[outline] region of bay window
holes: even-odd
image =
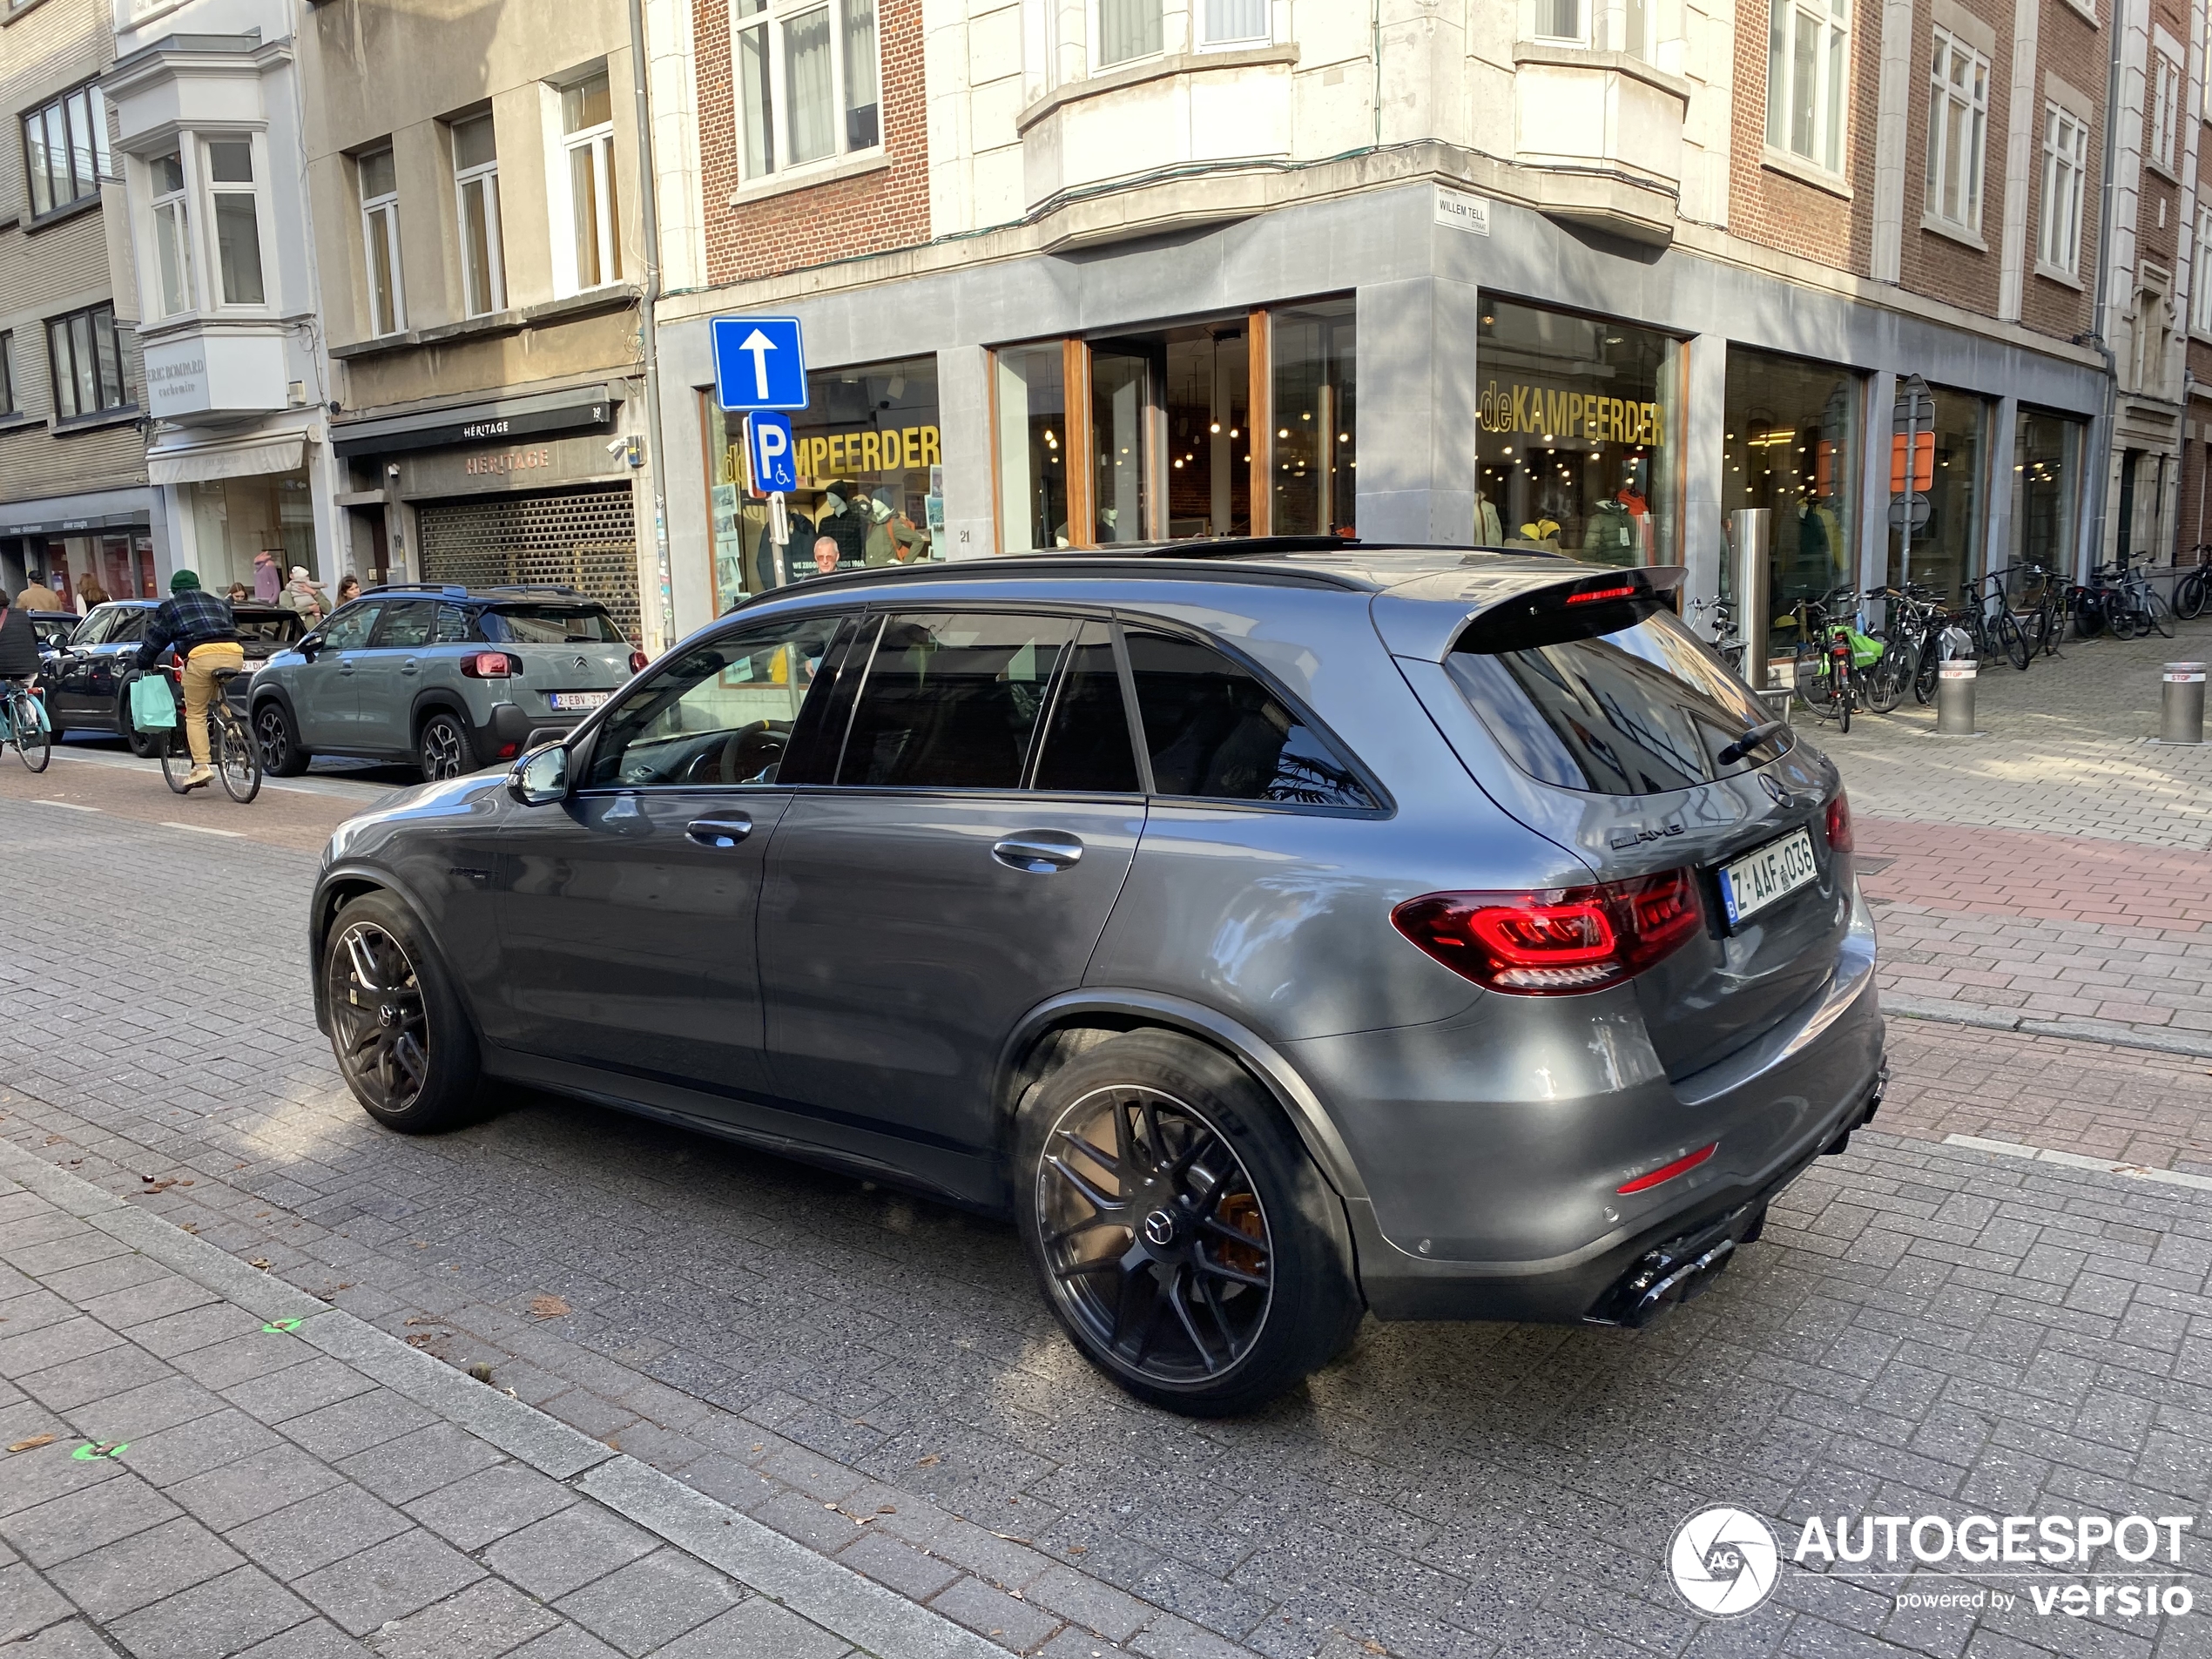
[[[1766,145],[1838,174],[1843,171],[1843,139],[1849,76],[1848,25],[1850,0],[1770,0]]]
[[[472,317],[505,309],[506,304],[496,135],[492,118],[489,113],[454,123],[451,132],[466,313]]]
[[[1103,69],[1161,52],[1163,45],[1163,0],[1096,0],[1096,66]]]
[[[882,142],[877,0],[734,0],[734,63],[740,156],[745,180],[755,181],[786,170],[873,149]]]
[[[152,199],[152,224],[156,257],[158,314],[166,318],[193,309],[196,304],[192,251],[191,219],[181,151],[154,158],[148,165]]]
[[[1988,58],[1942,29],[1933,30],[1925,168],[1925,212],[1934,219],[1975,234],[1979,233],[1988,107]]]
[[[1206,47],[1265,43],[1271,36],[1271,0],[1201,0],[1199,17],[1201,27],[1200,45]]]
[[[97,85],[82,84],[22,115],[21,125],[32,217],[61,210],[97,196],[101,179],[112,174],[106,129],[106,105]]]
[[[574,252],[574,285],[579,291],[604,286],[621,280],[620,223],[617,197],[611,97],[608,74],[602,70],[564,89],[562,95],[563,144],[570,188],[569,200]]]
[[[227,306],[260,306],[266,303],[251,139],[243,137],[210,139],[205,148],[216,244],[216,266],[219,278],[221,303]]]
[[[368,270],[370,331],[378,337],[401,331],[405,326],[405,309],[401,266],[401,249],[396,173],[393,152],[386,149],[361,156],[357,163],[363,221],[364,246]]]

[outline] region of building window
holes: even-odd
[[[2171,176],[2177,172],[2177,131],[2180,98],[2180,66],[2175,58],[2161,49],[2154,51],[2150,74],[2152,96],[2150,146],[2152,163]]]
[[[1264,43],[1271,37],[1271,0],[1202,0],[1200,17],[1202,47]]]
[[[206,159],[212,205],[222,303],[230,306],[260,306],[266,303],[251,138],[239,137],[207,140]]]
[[[569,203],[574,248],[574,285],[578,291],[597,287],[621,280],[620,225],[615,181],[614,147],[610,87],[604,69],[562,91],[563,141],[570,191]]]
[[[1975,394],[1931,388],[1931,413],[1920,429],[1932,435],[1932,485],[1903,529],[1893,519],[1888,533],[1888,583],[1898,587],[1910,582],[1926,584],[1948,603],[1963,599],[1971,582],[1981,573],[1985,505],[1983,490],[1988,403]],[[1905,466],[1901,403],[1891,473],[1901,490]]]
[[[1484,364],[1478,406],[1473,539],[1479,546],[1539,549],[1614,567],[1672,563],[1680,554],[1677,483],[1683,357],[1679,341],[1669,336],[1611,321],[1501,300],[1485,302],[1479,318],[1478,361]]]
[[[1163,44],[1163,0],[1096,0],[1096,67],[1103,69],[1162,52]]]
[[[405,327],[405,309],[401,273],[396,174],[393,151],[387,149],[361,156],[358,162],[372,334],[380,336],[397,333]]]
[[[154,158],[148,165],[151,184],[159,314],[165,317],[176,315],[195,308],[190,212],[181,150]]]
[[[1842,172],[1844,124],[1849,70],[1848,0],[1770,0],[1766,143],[1834,172]]]
[[[1584,38],[1582,17],[1582,0],[1535,0],[1534,34],[1539,38],[1581,42]]]
[[[2038,260],[2043,266],[2072,276],[2078,272],[2085,183],[2087,130],[2084,124],[2064,109],[2047,105],[2041,218],[2039,232]]]
[[[87,84],[74,89],[21,116],[30,204],[34,217],[62,209],[97,195],[101,179],[111,174],[105,101],[97,86]]]
[[[451,133],[467,315],[475,316],[502,310],[506,307],[496,137],[492,117],[489,113],[453,124]]]
[[[1356,393],[1355,301],[1345,300],[1271,312],[1268,323],[1271,364],[1271,533],[1352,535],[1356,507]]]
[[[2191,327],[2201,334],[2212,334],[2212,207],[2200,207],[2196,222],[2192,281]]]
[[[118,331],[111,305],[103,304],[49,320],[46,327],[53,371],[57,419],[65,421],[129,407]]]
[[[1989,64],[1980,54],[1939,29],[1934,31],[1925,172],[1926,212],[1941,221],[1979,233],[1986,131]]]
[[[2063,579],[2073,570],[2078,494],[2077,479],[2085,427],[2083,421],[2023,407],[2017,413],[2012,522],[2013,563],[2035,564]]]
[[[1757,508],[1769,513],[1769,613],[1764,624],[1789,617],[1800,599],[1818,599],[1851,581],[1854,572],[1862,379],[1838,368],[1730,347],[1726,358],[1722,500],[1724,526],[1737,510]],[[1743,637],[1757,643],[1768,636],[1747,627]],[[1723,577],[1732,572],[1732,561],[1723,561]]]
[[[0,331],[0,416],[10,416],[19,412],[13,368],[13,354],[14,338],[12,331]]]
[[[740,145],[745,178],[756,180],[786,169],[876,147],[882,138],[876,0],[735,0],[736,57]]]

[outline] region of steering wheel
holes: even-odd
[[[760,764],[745,765],[751,754],[758,752],[761,738],[772,736],[787,738],[792,727],[790,720],[759,720],[730,732],[720,745],[701,752],[685,770],[686,783],[737,785],[760,771]]]

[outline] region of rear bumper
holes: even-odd
[[[1541,1027],[1532,1057],[1527,1038],[1507,1039],[1513,1015],[1457,1037],[1489,1039],[1459,1056],[1460,1099],[1359,1099],[1356,1087],[1399,1081],[1376,1041],[1394,1036],[1433,1068],[1439,1035],[1377,1033],[1292,1046],[1343,1130],[1367,1191],[1346,1202],[1366,1299],[1379,1318],[1637,1324],[1699,1288],[1759,1229],[1768,1202],[1824,1151],[1834,1150],[1878,1107],[1884,1078],[1884,1030],[1874,983],[1872,925],[1860,905],[1830,981],[1783,1024],[1720,1064],[1674,1082],[1635,1062],[1622,1022],[1598,997],[1558,1000],[1553,1009],[1580,1003],[1581,1030]],[[1710,1160],[1648,1192],[1623,1197],[1615,1189],[1640,1174],[1711,1143]],[[1512,1089],[1515,1068],[1530,1068],[1558,1090],[1532,1098]]]
[[[476,734],[479,759],[487,763],[512,759],[541,744],[563,738],[587,717],[584,713],[533,713],[513,703],[502,702],[493,705],[488,720]]]

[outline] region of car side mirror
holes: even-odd
[[[520,758],[510,770],[507,782],[508,792],[516,801],[527,806],[551,804],[565,799],[569,792],[568,752],[564,745],[555,743],[530,752]]]
[[[320,634],[311,632],[302,637],[293,648],[305,658],[311,661],[325,643]]]

